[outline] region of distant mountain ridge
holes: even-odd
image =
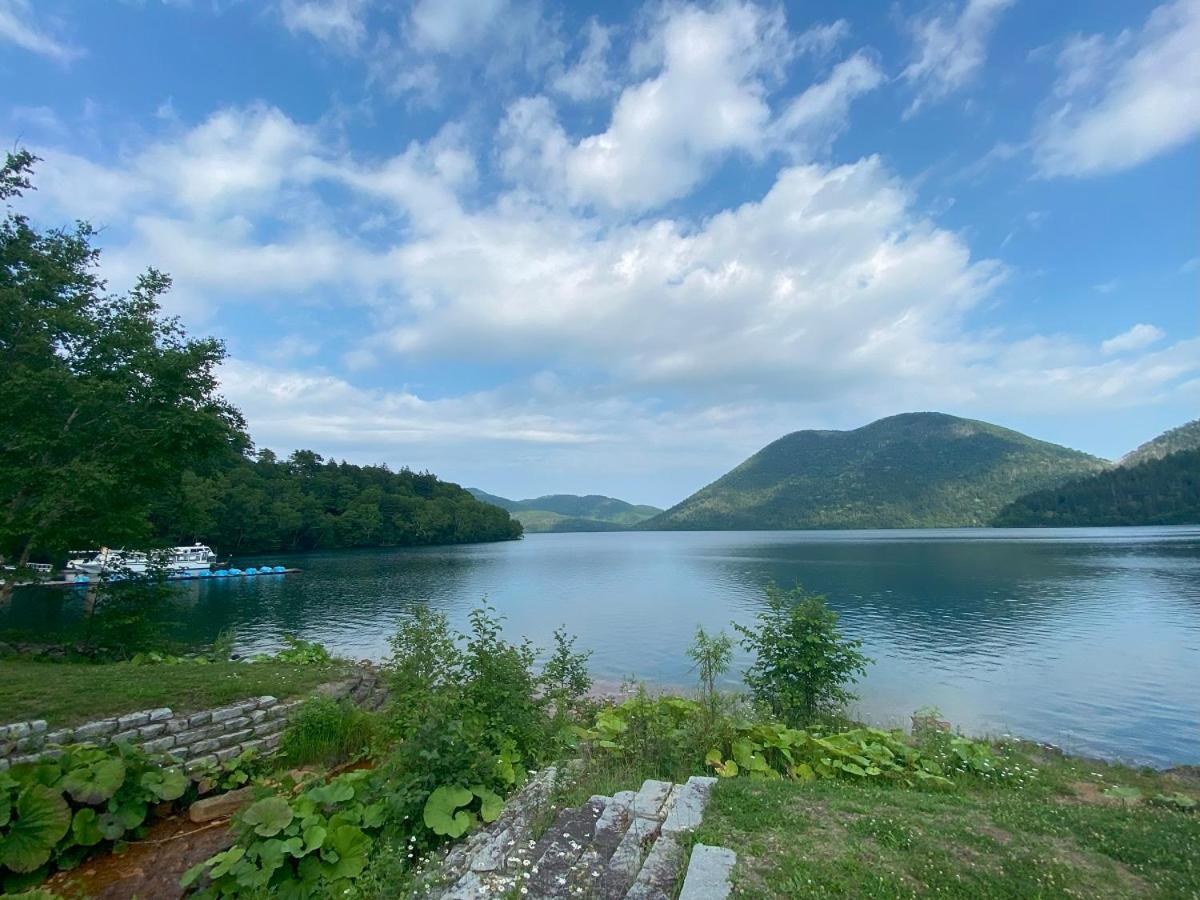
[[[1112,467],[1110,462],[991,424],[932,411],[894,415],[850,431],[797,431],[774,441],[725,475],[662,514],[642,523],[638,528],[687,530],[954,527],[988,525],[1004,505],[1027,493]]]
[[[1120,459],[1119,464],[1123,466],[1130,466],[1157,459],[1161,459],[1171,454],[1179,451],[1200,449],[1200,419],[1196,419],[1175,428],[1171,429],[1144,443]]]
[[[662,512],[660,508],[644,505],[636,505],[617,499],[600,495],[576,495],[560,494],[522,500],[513,500],[489,493],[477,488],[467,488],[469,492],[479,500],[504,509],[520,522],[527,532],[567,532],[625,530]]]

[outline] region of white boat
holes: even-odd
[[[66,567],[67,574],[99,575],[109,572],[143,573],[153,566],[161,566],[169,574],[193,574],[201,570],[208,571],[216,560],[216,553],[209,547],[201,543],[189,546],[179,546],[165,550],[144,552],[102,548],[98,551],[84,551],[82,556],[70,560]]]

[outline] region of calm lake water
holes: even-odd
[[[289,563],[304,569],[303,574],[187,585],[178,618],[181,634],[203,641],[232,626],[244,650],[273,647],[288,632],[320,641],[346,655],[380,659],[395,625],[419,603],[445,610],[457,625],[484,597],[506,617],[507,632],[546,645],[555,626],[565,624],[591,651],[594,677],[614,682],[629,674],[662,685],[690,685],[694,679],[684,652],[698,623],[710,629],[753,620],[767,580],[826,593],[848,634],[861,638],[875,663],[858,687],[857,715],[883,725],[902,725],[915,708],[931,704],[969,733],[1011,733],[1057,743],[1073,751],[1163,765],[1200,762],[1200,528],[1117,529],[694,533],[608,533],[532,535],[519,542],[454,547],[236,559],[235,564]],[[0,610],[0,629],[23,628],[51,634],[78,619],[80,604],[71,591],[26,591]]]

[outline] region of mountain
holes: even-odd
[[[1129,466],[1156,459],[1160,459],[1168,455],[1179,451],[1200,449],[1200,419],[1196,419],[1176,428],[1169,430],[1140,446],[1120,459],[1120,465]]]
[[[663,511],[653,506],[635,505],[617,499],[599,495],[551,495],[525,500],[512,500],[488,493],[476,488],[468,488],[469,492],[479,500],[504,509],[520,522],[527,532],[566,532],[624,530],[658,514]]]
[[[1111,467],[1106,461],[991,424],[932,412],[895,415],[849,431],[798,431],[774,441],[721,478],[660,515],[639,525],[645,529],[786,529],[986,526],[1003,506],[1023,494]]]
[[[1083,478],[1071,480],[1053,489],[1036,491],[1019,498],[1002,509],[993,523],[1002,527],[1200,524],[1200,420],[1195,420],[1164,433],[1140,446],[1122,458],[1117,467]]]

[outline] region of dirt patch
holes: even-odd
[[[1071,791],[1073,796],[1065,796],[1061,798],[1066,802],[1078,802],[1088,804],[1114,806],[1119,806],[1126,802],[1119,798],[1108,796],[1103,792],[1111,786],[1082,781],[1069,783],[1068,787]]]
[[[131,843],[125,852],[107,854],[90,859],[74,870],[57,874],[46,883],[45,888],[68,898],[90,898],[94,900],[179,900],[184,894],[178,882],[186,870],[231,845],[233,840],[227,822],[216,822],[198,827],[183,815],[156,822],[143,840]]]

